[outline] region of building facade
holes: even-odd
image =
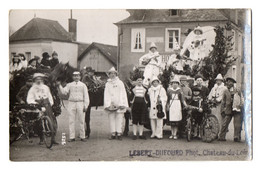
[[[220,10],[214,9],[192,10],[177,9],[173,10],[163,9],[157,10],[128,10],[131,16],[117,23],[118,29],[118,69],[122,78],[127,78],[132,70],[134,66],[138,66],[138,61],[141,56],[148,53],[151,42],[153,42],[157,45],[159,53],[162,55],[164,61],[167,61],[169,57],[178,46],[182,46],[187,36],[188,32],[199,26],[201,27],[206,26],[217,26],[215,25],[225,26],[228,21],[230,21],[232,26],[232,31],[224,34],[232,34],[234,43],[232,53],[233,57],[237,57],[237,61],[233,65],[228,74],[232,76],[240,83],[241,81],[241,73],[242,69],[241,60],[243,52],[243,32],[241,28],[242,22],[241,11],[237,10]]]
[[[85,67],[92,67],[95,71],[102,72],[106,72],[112,67],[116,67],[117,51],[117,46],[108,45],[94,42],[92,44],[88,46],[85,50],[78,58],[78,67],[80,70],[84,68]]]

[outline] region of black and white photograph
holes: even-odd
[[[9,132],[9,160],[13,162],[36,161],[198,161],[251,161],[253,157],[253,143],[251,77],[251,47],[252,25],[251,20],[252,10],[248,8],[222,8],[130,9],[89,9],[85,5],[85,9],[9,9]],[[173,4],[168,8],[174,8]]]

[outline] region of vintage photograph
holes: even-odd
[[[9,161],[159,161],[251,161],[253,156],[252,135],[251,62],[251,9],[214,9],[68,9],[32,9],[28,10],[18,9],[9,11]]]

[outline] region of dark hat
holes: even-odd
[[[227,82],[229,80],[233,82],[234,83],[236,83],[236,80],[231,77],[227,77],[226,80]]]
[[[88,72],[95,72],[94,68],[93,70],[92,67],[87,67],[84,69]]]
[[[38,56],[34,56],[35,61],[36,60],[39,60],[41,58]]]
[[[47,58],[51,56],[47,53],[49,52],[44,52],[42,55],[43,58]]]
[[[58,56],[57,52],[54,51],[52,54],[52,56],[56,56],[54,55]]]
[[[29,60],[28,64],[31,64],[32,62],[37,60],[38,59],[34,58],[30,60]]]
[[[203,76],[199,74],[195,76],[195,80],[199,79],[197,78],[202,78],[202,80],[204,80]]]
[[[197,91],[199,91],[200,93],[201,90],[202,89],[196,86],[195,85],[192,89],[192,92]]]
[[[17,54],[22,57],[25,57],[25,55],[21,53]]]

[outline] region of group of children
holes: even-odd
[[[187,106],[183,93],[180,87],[180,79],[176,76],[171,79],[167,91],[165,89],[162,85],[158,77],[153,77],[151,80],[151,87],[147,89],[147,88],[142,85],[143,79],[142,75],[136,79],[136,86],[133,88],[132,93],[133,94],[131,104],[131,108],[133,124],[133,139],[136,140],[137,138],[137,128],[139,125],[139,136],[141,139],[145,139],[143,132],[144,123],[147,115],[149,116],[152,133],[151,138],[163,139],[163,121],[166,119],[171,127],[171,134],[169,139],[177,139],[177,134],[179,125],[183,120],[183,108]],[[202,98],[199,93],[194,101]],[[200,92],[200,88],[196,87],[193,89]],[[159,115],[161,110],[163,115]],[[162,109],[159,108],[162,107]]]

